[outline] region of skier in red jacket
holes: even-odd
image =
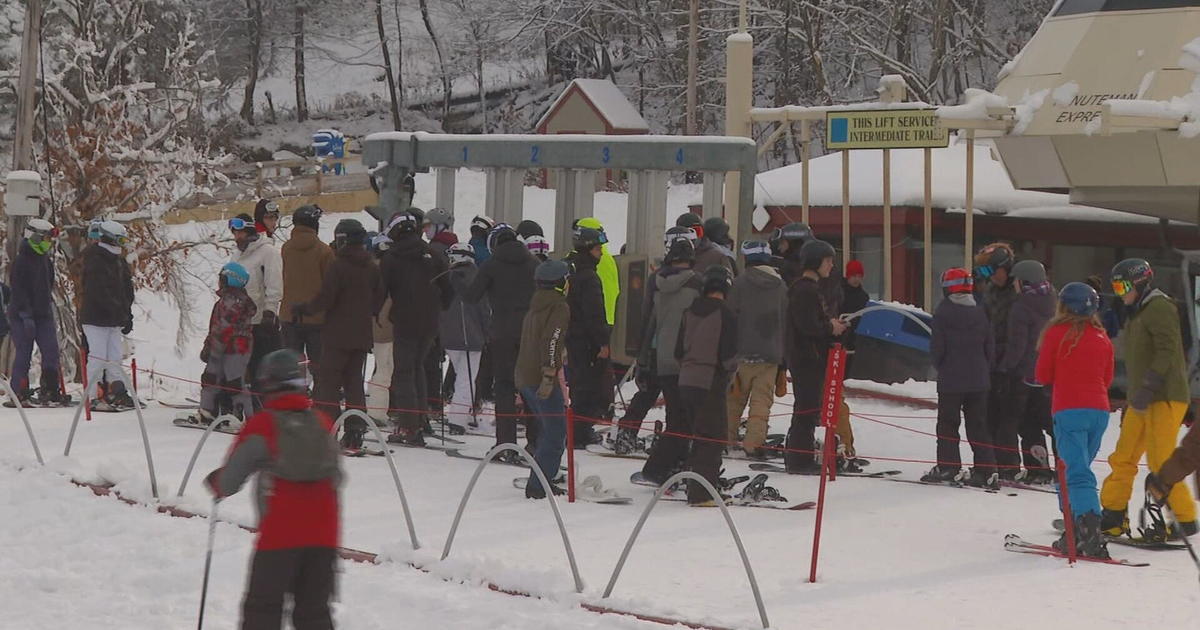
[[[296,352],[286,349],[270,353],[261,361],[256,384],[265,397],[264,409],[250,418],[236,438],[223,465],[207,476],[206,485],[218,500],[236,493],[253,473],[260,473],[256,483],[257,507],[260,515],[259,534],[242,611],[242,630],[278,630],[281,626],[285,594],[293,595],[292,622],[295,630],[331,630],[333,626],[329,603],[334,591],[339,533],[338,489],[341,479],[339,446],[331,434],[332,423],[326,415],[311,408],[312,402],[306,394],[307,381]]]

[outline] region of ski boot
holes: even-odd
[[[528,499],[545,499],[547,495],[546,491],[539,482],[536,487],[532,483],[527,483],[525,490],[525,497]],[[552,483],[550,485],[551,493],[555,496],[561,496],[566,494],[566,489]]]
[[[1046,469],[1026,469],[1017,474],[1015,481],[1030,485],[1053,485],[1057,480],[1056,476],[1053,471]]]
[[[960,481],[963,474],[960,468],[946,468],[939,466],[934,466],[932,469],[920,478],[920,482],[931,483],[948,483]]]
[[[37,390],[26,388],[17,388],[14,392],[16,396],[16,403],[11,399],[4,401],[3,406],[9,408],[15,408],[19,403],[21,407],[28,407],[35,406],[34,398]]]
[[[363,448],[364,431],[352,428],[347,428],[344,432],[340,440],[340,444],[344,450],[359,450]]]
[[[493,461],[500,463],[517,466],[525,466],[525,460],[517,453],[513,451],[505,451],[496,455]]]
[[[639,440],[635,429],[622,428],[619,431],[613,445],[614,452],[619,455],[625,455],[632,454],[640,450]]]
[[[1184,537],[1189,537],[1197,533],[1197,525],[1196,521],[1173,523],[1168,523],[1162,513],[1162,507],[1152,501],[1148,500],[1140,515],[1139,531],[1142,538],[1148,542],[1163,543],[1180,540]]]
[[[413,447],[425,447],[426,443],[420,429],[415,430],[397,429],[387,437],[387,442],[390,443]]]
[[[214,421],[215,418],[208,410],[200,409],[196,413],[184,415],[177,417],[173,424],[180,426],[206,427]]]
[[[1100,528],[1101,516],[1093,512],[1088,512],[1076,518],[1075,523],[1075,551],[1080,556],[1101,559],[1110,559],[1106,540]],[[1060,538],[1052,544],[1053,548],[1062,553],[1068,553],[1069,546],[1065,530]]]
[[[986,490],[999,490],[1000,486],[1000,477],[998,473],[994,472],[988,472],[982,469],[972,468],[970,474],[962,481],[965,485],[978,488],[982,488]]]
[[[1127,514],[1127,510],[1113,510],[1103,509],[1100,518],[1100,528],[1105,536],[1115,537],[1126,536],[1131,533],[1130,523]]]

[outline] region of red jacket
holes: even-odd
[[[1046,331],[1039,352],[1036,367],[1036,380],[1043,385],[1052,386],[1052,413],[1070,409],[1096,409],[1111,410],[1107,391],[1113,380],[1114,358],[1113,347],[1104,330],[1088,325],[1078,339],[1067,339],[1066,335],[1070,328],[1070,324],[1057,324]]]
[[[257,491],[260,516],[258,550],[269,550],[308,547],[339,547],[339,521],[338,488],[341,474],[331,479],[313,482],[293,482],[274,477],[268,470],[278,455],[276,425],[270,410],[302,410],[311,408],[311,399],[301,394],[290,394],[267,401],[265,409],[249,419],[236,438],[222,467],[209,476],[207,481],[211,490],[223,497],[236,493],[249,476],[258,471]],[[332,423],[325,414],[316,412],[325,430],[332,429]]]

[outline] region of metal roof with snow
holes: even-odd
[[[571,98],[577,96],[583,99],[594,112],[596,116],[602,120],[611,133],[646,133],[650,130],[647,121],[643,118],[617,85],[606,79],[574,79],[563,91],[538,121],[536,128],[540,133],[545,133],[550,122]]]

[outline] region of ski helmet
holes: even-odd
[[[971,294],[974,289],[974,276],[964,268],[952,268],[947,270],[942,274],[941,281],[942,290],[944,295],[948,296],[952,294]]]
[[[483,236],[492,230],[495,224],[494,220],[484,215],[477,215],[471,220],[470,229],[474,235],[479,230],[478,236]]]
[[[508,242],[518,240],[517,234],[509,224],[505,223],[499,223],[494,226],[488,235],[487,240],[488,250],[494,252],[498,246]]]
[[[407,211],[402,211],[394,215],[389,223],[386,233],[389,238],[393,241],[397,240],[402,235],[414,233],[418,230],[420,223],[418,218]]]
[[[596,230],[600,235],[600,244],[606,244],[609,242],[604,228],[600,221],[594,217],[587,217],[578,220],[573,227],[573,231],[582,228],[588,228]]]
[[[428,212],[425,217],[427,223],[439,228],[446,229],[452,229],[454,222],[454,216],[451,211],[440,207],[435,207]]]
[[[381,255],[388,250],[392,242],[392,240],[385,234],[376,234],[370,241],[370,248],[372,252]]]
[[[475,260],[475,251],[473,246],[468,243],[457,243],[450,246],[446,252],[451,266],[456,266],[467,263],[474,264]]]
[[[100,242],[119,247],[123,247],[127,241],[127,230],[125,226],[115,221],[109,220],[105,220],[98,226]]]
[[[318,206],[314,204],[308,204],[299,207],[293,212],[292,216],[293,224],[297,225],[301,225],[315,230],[319,230],[319,221],[323,214],[323,210]]]
[[[695,259],[695,246],[692,240],[685,238],[678,238],[669,243],[666,253],[663,260],[663,264],[670,265],[679,262],[693,263]],[[683,228],[672,228],[675,229],[685,229]]]
[[[1139,297],[1144,296],[1153,283],[1154,272],[1150,264],[1145,259],[1129,258],[1118,263],[1113,268],[1110,275],[1111,283],[1115,294],[1120,297],[1136,290]]]
[[[765,264],[769,262],[771,258],[771,252],[769,244],[762,241],[752,240],[748,240],[741,243],[741,251],[748,264]]]
[[[52,240],[58,236],[58,230],[48,221],[38,218],[33,218],[29,220],[24,229],[23,234],[30,246],[37,254],[42,255],[46,254],[49,250],[52,244]]]
[[[836,257],[836,252],[830,244],[824,241],[818,239],[814,239],[807,242],[800,248],[799,255],[799,259],[802,269],[816,271],[820,268],[826,258],[831,259]]]
[[[1012,269],[1012,273],[1013,277],[1028,285],[1039,285],[1047,280],[1046,270],[1041,262],[1034,260],[1024,260],[1015,264]]]
[[[717,264],[709,267],[703,274],[703,281],[702,296],[712,292],[719,292],[724,295],[727,295],[732,286],[733,277],[731,271],[722,265]]]
[[[664,248],[669,250],[672,244],[678,240],[688,240],[694,247],[698,239],[696,231],[689,227],[681,227],[678,226],[667,229],[664,235]]]
[[[1012,270],[1015,260],[1013,251],[1010,245],[1006,243],[992,243],[979,250],[974,259],[976,267],[975,271],[980,277],[985,279],[989,278],[1001,269]]]
[[[526,219],[519,222],[515,229],[516,232],[521,239],[527,239],[531,236],[538,236],[545,237],[544,232],[542,227],[535,221]]]
[[[574,232],[573,239],[573,248],[577,251],[585,252],[603,244],[605,241],[603,238],[603,233],[593,228],[577,226]]]
[[[418,227],[423,226],[426,222],[426,213],[418,207],[411,206],[406,209],[407,213],[411,215],[416,219]]]
[[[680,215],[675,222],[676,227],[692,228],[695,232],[698,239],[703,239],[705,235],[702,218],[691,212],[687,212]]]
[[[525,243],[526,247],[530,252],[544,261],[550,255],[550,247],[548,242],[542,235],[532,234],[525,238]]]
[[[100,238],[100,226],[105,220],[101,218],[94,218],[90,221],[87,236],[88,240],[98,241]]]
[[[547,260],[539,265],[535,271],[534,279],[537,286],[544,289],[551,288],[558,288],[561,290],[565,286],[570,270],[569,265],[562,261],[558,260]]]
[[[227,262],[221,269],[218,276],[223,279],[229,287],[243,288],[249,283],[249,273],[242,265],[236,262]]]
[[[1080,282],[1071,282],[1062,288],[1059,294],[1059,300],[1064,309],[1074,315],[1085,317],[1093,316],[1099,309],[1100,301],[1099,295],[1095,289],[1087,284]]]
[[[704,221],[703,226],[704,233],[710,241],[724,245],[729,243],[730,226],[722,217],[710,217]]]
[[[338,250],[347,245],[356,246],[362,246],[367,244],[367,232],[362,224],[357,219],[343,219],[336,225],[334,233],[335,241],[335,246]]]
[[[302,357],[292,349],[280,349],[272,352],[263,357],[256,373],[256,384],[258,391],[267,394],[285,392],[305,392],[308,386],[306,375],[301,363]]]

